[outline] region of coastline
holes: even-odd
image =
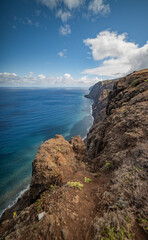
[[[11,208],[17,203],[18,199],[20,199],[24,194],[24,193],[28,191],[30,187],[30,184],[29,184],[25,187],[24,188],[24,189],[19,192],[16,197],[14,201],[11,202],[8,206],[9,207],[7,207],[3,210],[0,212],[0,218],[2,216],[5,211]]]
[[[9,205],[2,210],[1,209],[0,216],[1,218],[3,214],[3,213],[8,210],[15,206],[17,203],[19,199],[21,199],[22,196],[28,191],[30,187],[30,183],[26,185],[25,185],[23,189],[17,193],[15,199],[10,202]],[[90,108],[88,110],[88,115],[85,117],[89,117],[88,116],[92,118],[90,125],[86,130],[86,134],[84,138],[83,136],[83,141],[85,141],[87,137],[87,135],[89,131],[93,124],[94,120],[93,116],[92,113],[93,115],[93,110],[92,108],[93,102],[90,103]],[[87,100],[84,96],[81,97],[83,97]],[[80,120],[83,121],[83,120],[84,119]],[[71,130],[73,128],[72,126]],[[69,133],[70,135],[70,132]]]
[[[92,119],[92,123],[91,123],[89,128],[87,128],[87,133],[85,137],[81,139],[85,142],[86,140],[90,130],[94,123],[93,110],[93,106],[94,102],[92,99],[92,105],[90,107],[90,112]]]

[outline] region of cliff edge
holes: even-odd
[[[80,136],[73,138],[68,142],[63,137],[58,135],[42,144],[33,162],[33,167],[32,178],[30,188],[22,197],[15,206],[4,213],[0,221],[0,235],[1,239],[25,239],[84,240],[127,239],[144,240],[148,239],[148,129],[148,69],[144,69],[133,73],[118,80],[97,83],[91,90],[88,96],[94,100],[93,109],[94,123],[89,132],[87,138],[85,145]]]

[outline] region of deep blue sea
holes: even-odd
[[[0,88],[0,214],[6,208],[12,204],[29,185],[31,177],[32,167],[32,162],[37,152],[38,148],[42,142],[50,138],[52,138],[57,134],[61,134],[68,140],[74,136],[79,135],[83,138],[85,137],[93,121],[91,113],[91,109],[92,101],[83,97],[89,91],[86,89],[76,89],[64,88],[55,89],[51,88],[49,89],[27,88]]]

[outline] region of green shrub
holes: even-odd
[[[110,161],[111,162],[107,162],[105,165],[105,170],[106,170],[110,169],[113,163]]]
[[[93,181],[89,178],[85,177],[84,182],[87,183],[91,182]]]
[[[75,187],[79,189],[80,190],[81,190],[83,186],[84,185],[79,182],[67,182],[67,186],[68,185],[71,187]]]

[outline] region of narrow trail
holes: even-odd
[[[46,212],[46,216],[42,221],[42,223],[37,223],[37,227],[38,231],[37,235],[39,236],[39,232],[43,231],[43,226],[50,222],[51,225],[47,231],[44,228],[44,234],[48,237],[45,239],[58,239],[85,240],[91,240],[94,234],[93,225],[93,221],[96,215],[101,215],[101,204],[99,203],[102,195],[106,189],[107,183],[109,178],[102,175],[98,176],[85,170],[80,170],[75,173],[69,180],[71,182],[78,182],[84,185],[81,190],[76,187],[71,187],[66,184],[54,190],[50,196],[45,192],[43,203],[43,207]],[[85,178],[91,179],[91,182],[85,182]],[[30,238],[35,239],[35,232]]]

